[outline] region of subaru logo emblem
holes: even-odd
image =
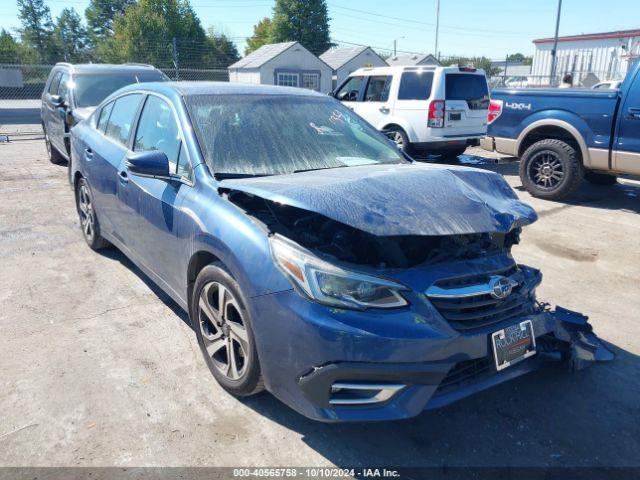
[[[513,281],[503,276],[491,276],[489,283],[489,287],[491,296],[496,299],[503,299],[510,295],[512,291],[514,285]]]

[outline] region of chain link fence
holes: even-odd
[[[0,100],[4,101],[11,100],[35,100],[40,98],[49,74],[54,65],[43,65],[35,64],[24,65],[20,64],[0,63]],[[178,81],[221,81],[225,82],[229,80],[228,71],[224,69],[212,69],[178,68],[172,67],[159,67],[171,80]]]

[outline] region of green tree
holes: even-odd
[[[8,31],[3,28],[0,32],[0,63],[20,63],[21,59],[21,50],[20,45],[12,35]]]
[[[21,36],[21,41],[26,48],[34,50],[38,61],[45,63],[55,61],[57,54],[57,45],[54,39],[53,32],[54,28],[49,7],[45,5],[43,0],[17,0],[18,14],[22,27],[18,30]]]
[[[487,77],[489,78],[500,73],[500,68],[492,66],[492,60],[483,56],[481,57],[449,57],[440,60],[443,66],[457,65],[464,66],[472,66],[479,69],[483,69]]]
[[[253,27],[253,35],[247,40],[247,44],[245,48],[245,56],[262,46],[271,42],[272,20],[266,16]]]
[[[213,28],[208,28],[206,47],[203,57],[203,62],[207,67],[214,68],[224,68],[241,59],[236,46],[224,33],[217,34]]]
[[[526,56],[520,53],[515,53],[517,54],[512,54],[507,56],[507,62],[512,63],[520,63],[526,65],[531,65],[532,63],[533,58],[529,56],[529,57]]]
[[[198,18],[187,0],[142,0],[126,9],[123,15],[115,16],[113,24],[113,35],[98,44],[98,56],[105,61],[118,62],[143,62],[165,67],[172,65],[173,61],[172,39],[176,39],[177,52],[180,66],[187,67],[201,66],[203,56],[206,52],[207,37]]]
[[[60,45],[59,50],[63,55],[65,61],[76,62],[86,60],[88,43],[87,32],[78,13],[72,8],[64,8],[57,19],[54,31],[54,38]]]
[[[88,35],[93,45],[95,45],[113,34],[113,22],[115,17],[123,14],[127,8],[135,3],[135,0],[92,0],[85,11],[85,15],[88,28]]]
[[[330,39],[328,10],[325,0],[276,0],[273,17],[270,39],[275,42],[298,41],[315,55],[320,55],[332,46]]]

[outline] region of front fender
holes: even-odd
[[[540,127],[557,127],[562,129],[574,137],[581,151],[583,162],[586,167],[591,167],[591,161],[587,144],[600,144],[603,139],[598,139],[594,138],[593,132],[584,120],[574,113],[563,110],[550,109],[537,112],[523,119],[516,129],[521,132],[518,136],[516,144],[516,152],[521,153],[520,150],[524,141],[531,132]],[[598,148],[608,148],[608,137],[605,145]]]
[[[216,197],[206,202],[207,208],[202,210],[196,233],[192,234],[192,238],[189,259],[184,266],[187,270],[192,257],[199,252],[207,252],[216,257],[224,264],[243,290],[247,297],[252,297],[286,290],[292,288],[290,283],[275,265],[272,258],[268,237],[265,231],[261,228],[245,213],[222,197]]]

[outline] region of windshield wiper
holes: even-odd
[[[316,168],[302,169],[294,170],[293,173],[299,173],[304,172],[321,170],[330,169],[335,169],[340,168],[349,167],[349,165],[338,165],[340,166],[336,166],[320,167]]]
[[[266,173],[257,173],[253,174],[249,173],[234,173],[225,172],[221,173],[214,173],[214,177],[216,180],[235,179],[251,178],[258,177],[271,176],[274,174]]]

